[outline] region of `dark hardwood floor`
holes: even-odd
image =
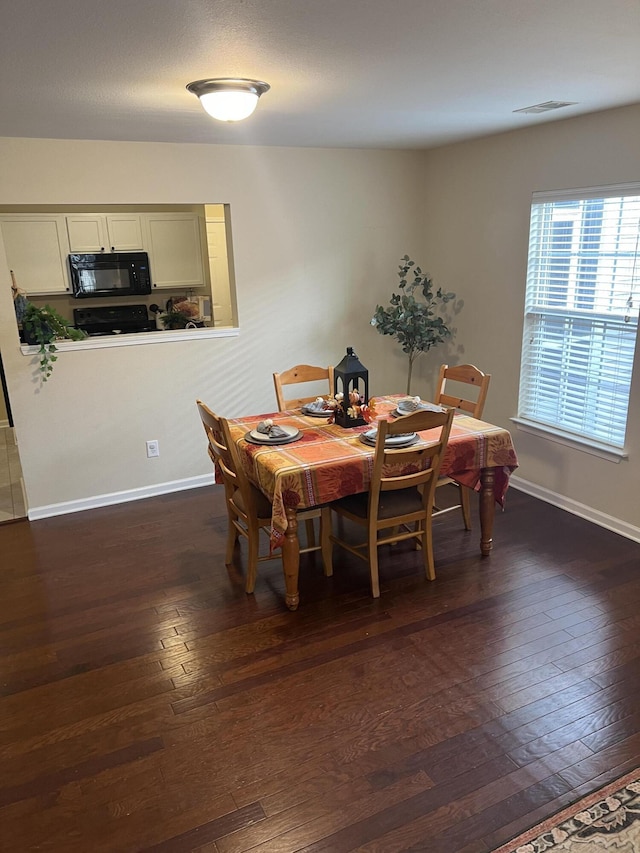
[[[489,559],[479,557],[479,531],[464,533],[458,512],[440,517],[434,525],[437,581],[424,580],[420,555],[405,542],[381,554],[381,599],[369,598],[367,566],[336,549],[334,578],[324,578],[319,560],[302,557],[299,611],[286,611],[280,561],[260,565],[255,595],[244,594],[242,567],[228,571],[223,564],[226,523],[221,487],[211,487],[52,519],[0,525],[0,841],[3,851],[222,853],[316,853],[422,851],[433,853],[485,853],[582,795],[640,765],[640,546],[513,490],[495,525],[495,549]]]

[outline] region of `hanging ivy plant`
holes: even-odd
[[[25,343],[39,346],[39,367],[42,374],[42,381],[46,382],[52,373],[53,365],[57,359],[55,341],[59,339],[67,339],[80,340],[86,337],[84,332],[73,327],[51,306],[37,307],[32,302],[28,302],[21,312],[21,319],[24,332]]]

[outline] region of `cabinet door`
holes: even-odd
[[[141,219],[139,214],[111,214],[106,216],[109,251],[143,251],[143,243]]]
[[[30,295],[64,293],[70,289],[67,267],[68,244],[65,231],[64,216],[8,215],[0,218],[0,227],[5,247],[9,269],[13,269],[18,287]]]
[[[71,252],[85,253],[132,251],[139,251],[143,250],[142,228],[140,214],[82,214],[70,215],[66,217]]]
[[[66,220],[69,242],[71,252],[84,253],[95,253],[110,250],[108,246],[108,237],[106,229],[106,221],[103,215],[92,214],[78,214],[70,216],[66,216]]]
[[[189,213],[144,214],[145,232],[152,281],[154,288],[179,288],[200,287],[205,284],[201,234],[201,223],[198,215]]]

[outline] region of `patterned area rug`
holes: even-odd
[[[493,853],[601,853],[606,850],[615,853],[640,853],[640,770],[636,770],[567,808],[498,849]]]

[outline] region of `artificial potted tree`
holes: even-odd
[[[390,300],[390,307],[377,306],[371,323],[381,334],[394,336],[408,357],[407,395],[411,394],[411,383],[413,367],[416,358],[422,353],[451,337],[452,332],[441,314],[441,307],[455,298],[455,293],[443,291],[441,287],[434,291],[433,282],[406,254],[399,268],[400,282],[398,286],[400,293],[392,293]],[[413,273],[413,280],[408,282],[408,274]]]

